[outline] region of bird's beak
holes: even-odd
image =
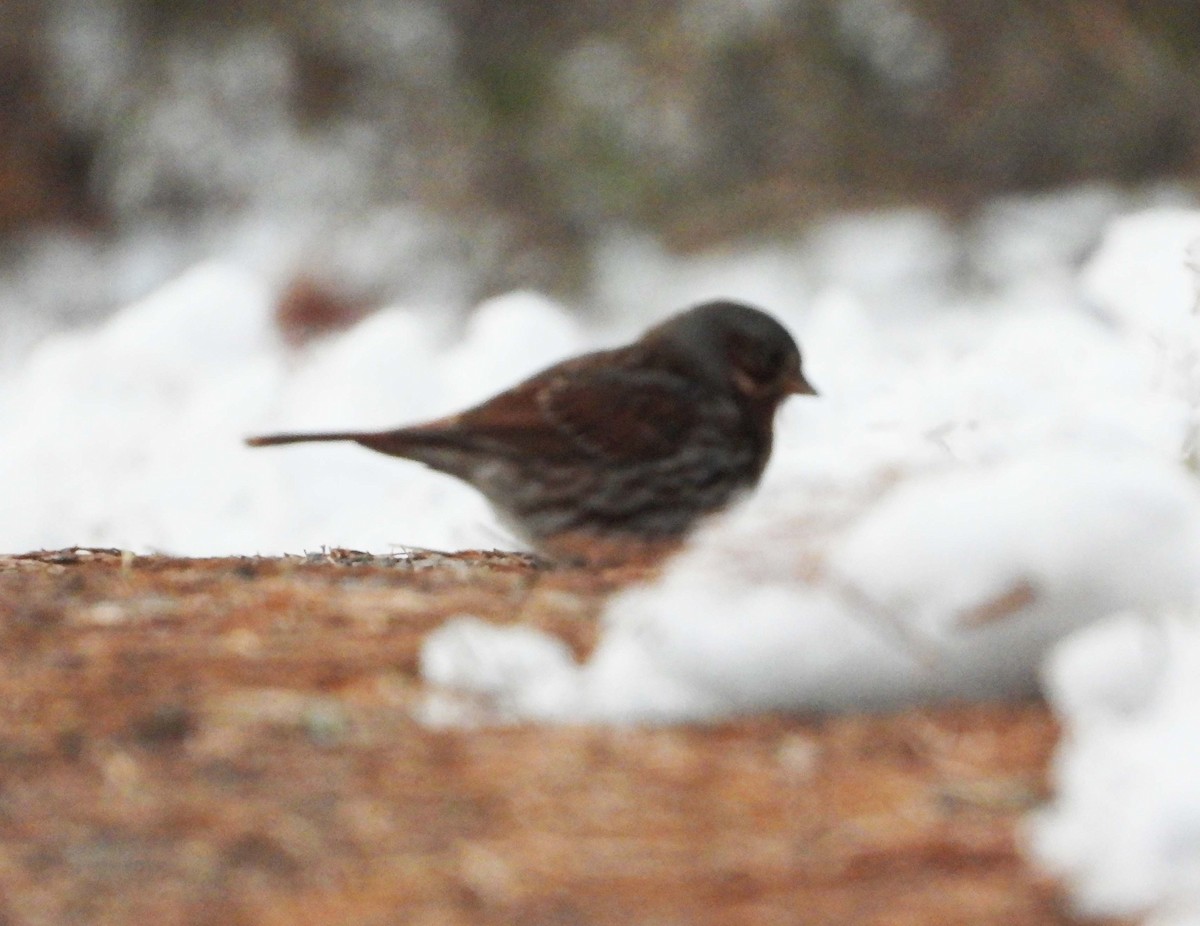
[[[793,395],[809,395],[816,396],[820,394],[817,391],[805,378],[801,372],[797,371],[796,373],[789,377],[785,384],[786,388],[786,394]]]

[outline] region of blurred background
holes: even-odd
[[[56,327],[112,312],[205,257],[235,257],[269,280],[286,334],[297,340],[387,303],[422,304],[460,315],[487,296],[526,287],[593,311],[613,295],[605,256],[642,247],[681,256],[792,240],[832,214],[915,207],[967,236],[979,232],[979,216],[1005,197],[1085,188],[1097,220],[1131,195],[1190,199],[1200,168],[1200,13],[1192,0],[705,0],[543,3],[532,0],[6,0],[0,7],[0,319],[9,355]],[[1082,255],[1095,242],[1076,231],[1068,245]],[[965,258],[955,270],[968,283],[980,271]]]

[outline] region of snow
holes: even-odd
[[[197,266],[147,299],[131,305],[98,329],[58,334],[43,341],[5,382],[0,417],[5,443],[0,456],[0,547],[16,550],[84,544],[199,555],[287,551],[340,545],[358,548],[492,546],[508,542],[479,497],[454,480],[349,447],[325,445],[298,454],[247,450],[241,440],[250,434],[296,427],[383,426],[449,412],[582,347],[578,325],[541,297],[518,293],[483,304],[460,341],[447,347],[425,312],[401,308],[381,310],[347,333],[290,357],[272,329],[270,292],[261,279],[231,264],[211,263]],[[386,500],[390,517],[380,517],[381,500]]]
[[[506,632],[466,619],[445,624],[426,641],[424,672],[432,682],[489,696],[510,716],[567,721],[682,721],[763,710],[877,708],[937,699],[1001,697],[1032,693],[1045,650],[1070,632],[1120,608],[1166,604],[1193,598],[1200,559],[1200,499],[1188,476],[1141,453],[1107,455],[1062,448],[1010,460],[913,475],[874,498],[824,499],[826,510],[815,517],[780,513],[797,500],[787,486],[773,487],[720,526],[714,524],[658,584],[628,591],[610,605],[604,637],[587,665],[542,660],[542,672],[531,673],[509,643],[495,642],[495,665],[487,665],[488,640],[503,641]],[[458,663],[446,654],[469,650],[471,658]]]
[[[531,673],[498,631],[467,621],[447,623],[426,642],[426,677],[439,685],[491,697],[507,717],[628,722],[692,720],[755,710],[872,707],[933,699],[1016,696],[1033,691],[1045,652],[1071,632],[1121,609],[1151,610],[1192,601],[1200,584],[1200,491],[1186,463],[1198,395],[1187,376],[1163,376],[1163,356],[1169,347],[1180,370],[1197,358],[1186,248],[1200,236],[1196,215],[1173,210],[1132,215],[1115,222],[1093,262],[1074,278],[1052,271],[1036,305],[1000,294],[965,295],[915,324],[881,323],[871,311],[868,294],[880,292],[880,266],[871,267],[816,296],[800,332],[820,400],[796,400],[783,412],[778,454],[759,492],[740,508],[710,524],[656,585],[629,590],[611,603],[599,648],[585,666],[543,659]],[[938,288],[926,255],[915,278]],[[912,269],[891,250],[881,262]],[[1138,261],[1137,273],[1118,272],[1129,259]],[[445,654],[455,650],[472,654],[459,663]],[[1100,304],[1095,280],[1108,279]],[[837,228],[819,240],[849,237]],[[489,645],[497,665],[484,667]],[[918,224],[928,241],[933,226]]]
[[[1047,664],[1047,685],[1053,705],[1065,720],[1066,733],[1053,769],[1057,795],[1051,807],[1037,816],[1028,831],[1031,854],[1071,886],[1080,913],[1126,917],[1145,916],[1152,926],[1188,926],[1200,922],[1200,679],[1200,625],[1196,611],[1160,614],[1154,621],[1139,613],[1117,614],[1093,626],[1060,646]]]
[[[706,525],[657,582],[624,591],[609,603],[598,649],[581,665],[560,642],[528,628],[496,628],[465,614],[429,635],[422,654],[428,721],[679,722],[764,710],[885,708],[940,699],[1021,697],[1044,683],[1068,731],[1056,765],[1056,800],[1029,825],[1030,854],[1069,883],[1081,910],[1176,924],[1200,921],[1200,711],[1200,488],[1200,333],[1195,312],[1200,211],[1095,189],[996,204],[964,232],[918,210],[832,219],[795,240],[679,259],[638,236],[613,236],[596,255],[595,313],[583,316],[534,293],[513,293],[480,305],[463,328],[437,299],[383,308],[352,329],[296,351],[282,344],[271,321],[277,268],[233,257],[203,262],[95,328],[58,333],[0,356],[0,548],[14,550],[84,544],[188,554],[273,553],[338,545],[377,551],[404,545],[455,548],[512,544],[479,498],[454,480],[350,446],[247,450],[240,438],[263,431],[384,426],[436,416],[473,402],[558,358],[625,339],[672,310],[705,297],[745,298],[773,311],[798,334],[819,399],[795,398],[780,413],[775,457],[757,494]],[[71,274],[62,270],[54,291],[70,294]]]

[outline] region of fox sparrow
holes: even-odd
[[[764,312],[737,303],[720,301],[702,304],[666,320],[629,345],[565,360],[465,412],[426,423],[389,431],[282,434],[249,438],[251,447],[313,441],[351,441],[383,453],[416,461],[470,483],[490,501],[504,522],[549,556],[615,562],[674,547],[697,521],[756,485],[770,456],[775,410],[789,394],[816,394],[802,374],[800,352],[786,329]]]

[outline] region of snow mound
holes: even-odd
[[[777,455],[759,492],[739,508],[714,519],[654,586],[629,591],[610,602],[599,648],[582,667],[565,656],[522,660],[519,641],[470,620],[450,622],[427,639],[423,666],[429,682],[491,698],[501,716],[562,721],[670,722],[764,710],[880,707],[930,699],[1017,697],[1034,691],[1043,657],[1063,637],[1116,611],[1187,605],[1200,589],[1200,488],[1187,466],[1199,395],[1188,375],[1162,376],[1167,351],[1176,370],[1197,367],[1200,356],[1186,275],[1189,245],[1200,235],[1200,215],[1166,210],[1121,219],[1072,287],[1040,289],[1034,306],[1027,291],[966,297],[915,325],[891,325],[871,311],[860,290],[832,289],[815,298],[801,338],[822,398],[793,401],[782,413]],[[1140,279],[1157,268],[1164,278],[1157,288],[1126,279],[1120,269],[1133,260]],[[1152,303],[1141,315],[1132,310],[1136,291]],[[1107,310],[1097,312],[1097,287],[1111,296]],[[1159,338],[1166,317],[1177,337]]]
[[[914,477],[882,494],[846,523],[814,523],[794,514],[763,516],[786,505],[786,493],[772,492],[757,512],[743,511],[720,530],[715,527],[653,587],[630,590],[610,604],[603,639],[587,664],[577,667],[562,650],[557,659],[545,656],[545,642],[524,628],[509,631],[466,619],[446,624],[427,639],[422,667],[428,681],[493,697],[502,715],[564,721],[671,722],[775,709],[880,708],[919,701],[1011,697],[1033,693],[1043,656],[1054,643],[1097,617],[1122,608],[1186,601],[1196,595],[1200,557],[1200,496],[1188,476],[1145,455],[1102,457],[1076,450],[1062,450]],[[525,658],[515,634],[540,656]]]
[[[1056,875],[1066,878],[1081,914],[1148,918],[1154,926],[1182,926],[1200,922],[1200,614],[1194,611],[1153,621],[1133,613],[1114,616],[1060,645],[1048,663],[1047,683],[1052,703],[1065,722],[1065,738],[1055,761],[1054,778],[1057,796],[1050,808],[1036,817],[1029,830],[1030,853]]]
[[[95,329],[60,333],[45,339],[5,381],[0,396],[0,511],[0,547],[18,551],[80,544],[196,555],[287,552],[333,545],[375,550],[401,545],[447,548],[502,545],[508,542],[481,498],[458,481],[351,446],[324,445],[286,451],[252,451],[243,445],[245,435],[288,429],[383,427],[434,416],[460,407],[585,346],[582,330],[559,306],[535,294],[515,293],[479,305],[461,341],[442,344],[439,321],[426,311],[397,307],[381,309],[350,330],[290,355],[274,331],[271,292],[261,277],[231,264],[212,262],[195,267],[143,301],[132,304]]]

